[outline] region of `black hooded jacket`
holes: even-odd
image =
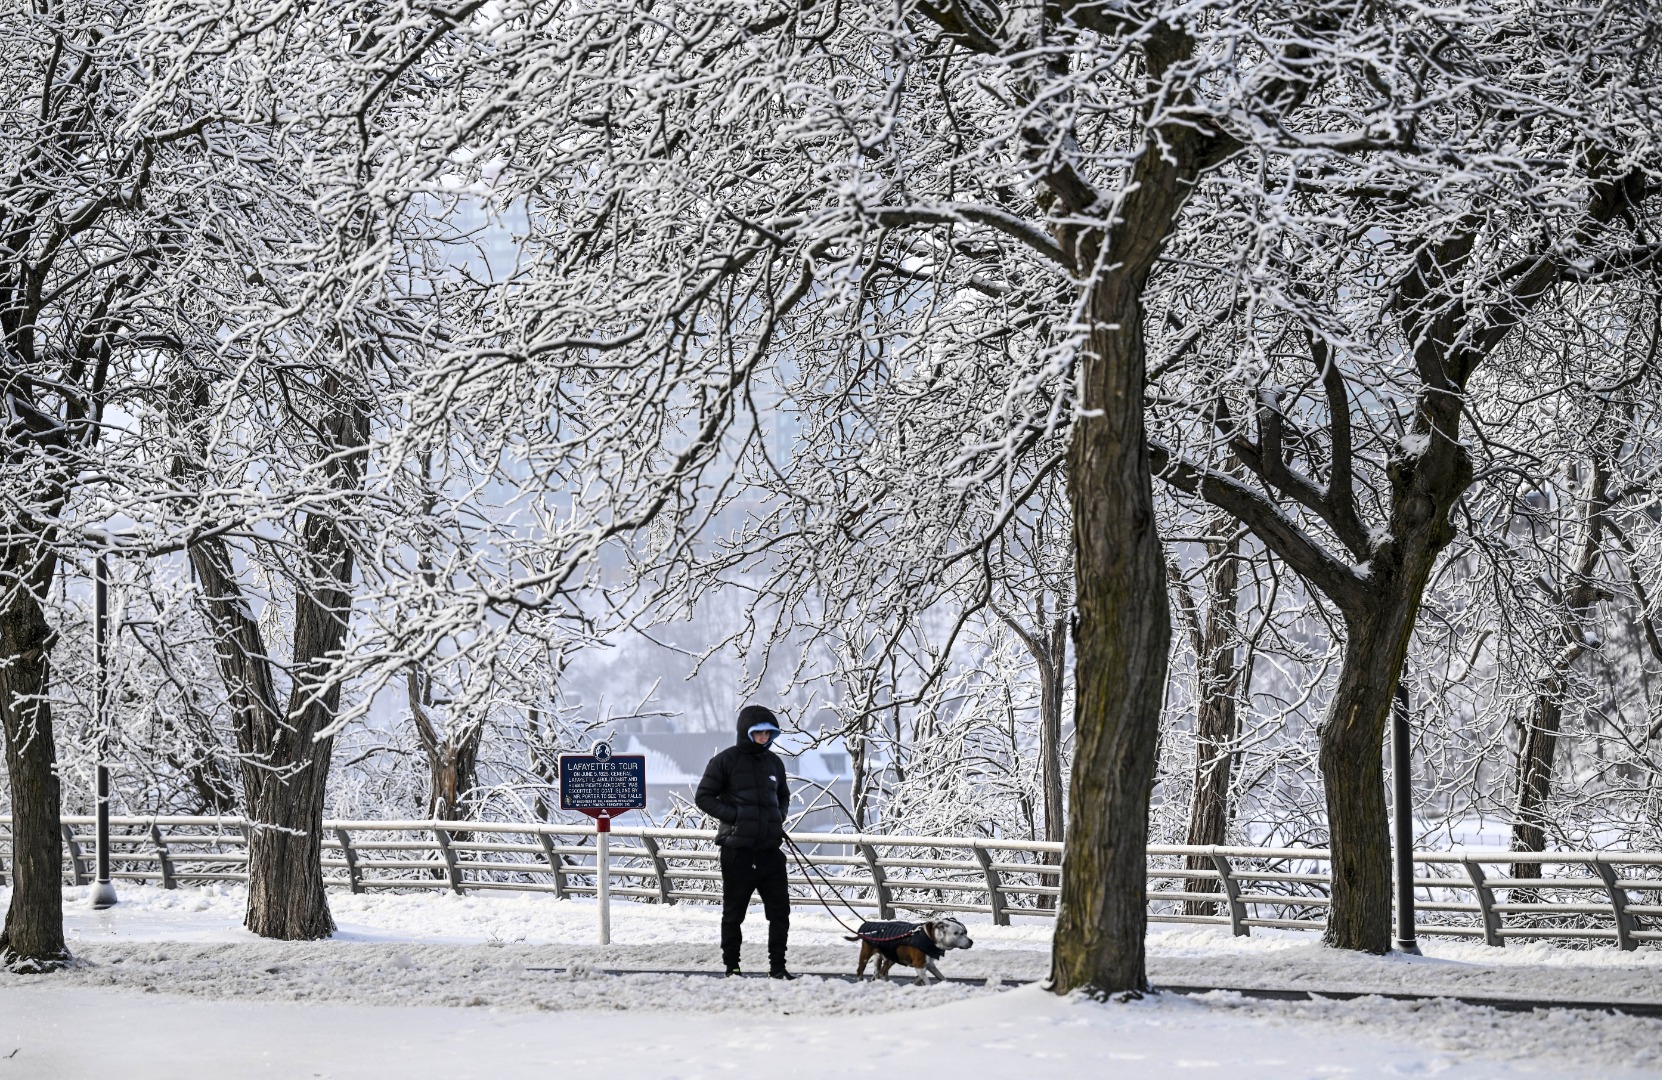
[[[720,751],[710,760],[696,791],[695,802],[699,809],[718,820],[717,845],[768,850],[776,849],[783,841],[783,827],[790,796],[783,762],[768,748],[750,739],[747,728],[756,720],[741,713],[737,744]]]

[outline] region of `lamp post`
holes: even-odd
[[[96,735],[95,787],[96,793],[95,838],[96,878],[90,894],[91,907],[103,910],[117,904],[117,896],[110,878],[109,818],[110,788],[108,767],[105,760],[107,747],[108,635],[108,556],[100,551],[95,560],[94,681],[94,720]]]
[[[1392,773],[1394,796],[1396,903],[1397,924],[1396,947],[1398,951],[1415,955],[1421,954],[1416,940],[1413,848],[1414,834],[1412,803],[1412,782],[1407,689],[1399,684],[1396,690],[1393,723]]]

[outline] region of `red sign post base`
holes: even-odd
[[[602,834],[610,832],[612,819],[626,812],[632,808],[586,808],[579,811],[596,820],[597,832]]]

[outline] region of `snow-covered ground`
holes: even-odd
[[[658,972],[707,972],[716,966],[717,912],[705,906],[615,905],[612,947],[596,946],[593,903],[519,894],[331,895],[340,933],[328,942],[274,944],[242,930],[243,892],[229,887],[164,890],[123,885],[121,905],[102,913],[85,907],[85,889],[65,890],[76,968],[50,976],[0,975],[0,1077],[178,1076],[543,1077],[564,1072],[639,1078],[749,1075],[831,1077],[883,1070],[924,1077],[1241,1076],[1282,1078],[1389,1075],[1593,1077],[1662,1076],[1662,1021],[1588,1011],[1504,1012],[1447,1002],[1350,1001],[1274,1002],[1221,993],[1195,998],[1160,993],[1127,1005],[1058,999],[1035,986],[1007,989],[1001,980],[1041,978],[1047,965],[1049,925],[972,926],[977,947],[942,961],[947,974],[991,980],[924,987],[807,977],[790,984]],[[1662,950],[1566,949],[1538,943],[1492,950],[1480,945],[1428,941],[1426,957],[1359,957],[1323,949],[1306,933],[1261,933],[1239,940],[1210,929],[1156,927],[1149,941],[1149,968],[1155,984],[1447,993],[1470,995],[1662,1001]],[[792,962],[800,972],[848,972],[857,952],[827,915],[793,913]],[[746,967],[764,971],[764,957],[747,941]],[[757,910],[746,925],[758,942],[765,926]]]

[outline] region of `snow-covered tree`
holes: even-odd
[[[1176,354],[1210,351],[1209,362],[1173,366],[1155,393],[1162,403],[1154,465],[1166,481],[1233,514],[1338,610],[1344,624],[1345,660],[1321,733],[1321,763],[1335,868],[1328,941],[1381,952],[1390,946],[1390,865],[1379,748],[1424,591],[1458,529],[1449,518],[1480,470],[1513,467],[1492,445],[1476,450],[1463,433],[1484,433],[1488,403],[1530,391],[1544,399],[1564,383],[1531,354],[1507,345],[1531,319],[1585,291],[1610,287],[1650,264],[1661,162],[1654,136],[1656,19],[1646,6],[1609,8],[1593,19],[1574,5],[1498,5],[1493,18],[1458,29],[1441,19],[1404,21],[1402,43],[1445,24],[1460,44],[1408,96],[1428,95],[1433,84],[1459,88],[1378,141],[1377,150],[1289,176],[1284,201],[1290,215],[1321,207],[1326,225],[1284,230],[1264,252],[1274,277],[1236,272],[1234,298],[1160,327],[1161,349]],[[1213,238],[1213,257],[1170,269],[1175,280],[1192,280],[1241,267],[1253,227]],[[1224,459],[1245,466],[1245,480],[1231,474]],[[1246,204],[1259,207],[1260,191],[1248,189]],[[1430,153],[1441,165],[1414,165]]]
[[[0,16],[0,103],[8,136],[0,156],[0,352],[5,384],[4,486],[9,496],[0,520],[0,715],[4,721],[14,844],[14,886],[0,949],[7,962],[40,969],[63,960],[60,880],[61,846],[49,658],[54,640],[48,610],[59,565],[77,547],[108,545],[106,497],[147,466],[134,455],[132,412],[162,392],[159,376],[173,358],[213,351],[215,329],[194,318],[224,280],[242,281],[246,266],[230,271],[224,233],[255,226],[253,208],[221,196],[259,166],[236,153],[233,119],[214,110],[160,104],[149,96],[157,82],[189,70],[139,46],[145,29],[130,5],[89,0],[66,4],[9,6]]]
[[[795,389],[838,401],[805,441],[841,439],[851,467],[911,445],[955,446],[922,483],[993,484],[1022,475],[1045,442],[1065,437],[1074,538],[1078,746],[1070,802],[1070,862],[1059,924],[1056,985],[1114,990],[1142,986],[1143,846],[1170,627],[1143,429],[1145,383],[1183,382],[1173,399],[1192,403],[1208,382],[1166,338],[1247,317],[1231,300],[1189,326],[1177,266],[1218,265],[1214,244],[1231,242],[1230,279],[1273,293],[1298,242],[1318,235],[1346,251],[1392,239],[1427,257],[1391,267],[1357,256],[1316,300],[1285,303],[1286,327],[1260,322],[1252,331],[1324,349],[1343,319],[1321,313],[1395,285],[1397,327],[1429,364],[1474,315],[1449,308],[1457,261],[1473,254],[1444,182],[1449,154],[1466,161],[1471,189],[1523,200],[1509,215],[1556,202],[1473,149],[1507,141],[1526,65],[1509,53],[1572,21],[1565,12],[1451,2],[1443,7],[1261,4],[1008,6],[980,3],[757,10],[529,5],[482,14],[442,140],[492,168],[492,190],[527,214],[527,259],[494,303],[495,329],[444,360],[456,401],[488,399],[508,382],[537,405],[542,444],[563,456],[578,444],[602,474],[572,502],[567,542],[543,580],[564,580],[606,540],[658,522],[672,553],[720,506],[734,459],[769,450],[767,419]],[[1330,725],[1326,761],[1340,869],[1331,939],[1348,947],[1379,948],[1378,869],[1377,727],[1371,698],[1356,726]],[[1381,583],[1398,556],[1430,573],[1462,454],[1442,448],[1442,413],[1424,413],[1429,464],[1401,472],[1411,546],[1378,553],[1356,514],[1339,510],[1341,545],[1362,546]],[[1577,56],[1633,65],[1617,30],[1591,48],[1547,42],[1555,87],[1583,84]],[[1389,629],[1354,633],[1349,648],[1378,660],[1385,703],[1402,658]],[[1279,554],[1321,589],[1347,589],[1301,539]],[[827,490],[815,510],[857,534],[866,505]],[[1285,478],[1276,453],[1244,438],[1236,451],[1250,473]],[[1184,472],[1164,454],[1160,471],[1201,491],[1228,471]],[[972,387],[978,366],[995,359],[1004,384],[990,394]],[[1542,284],[1528,271],[1506,285],[1520,298]],[[1489,314],[1523,313],[1501,297]]]

